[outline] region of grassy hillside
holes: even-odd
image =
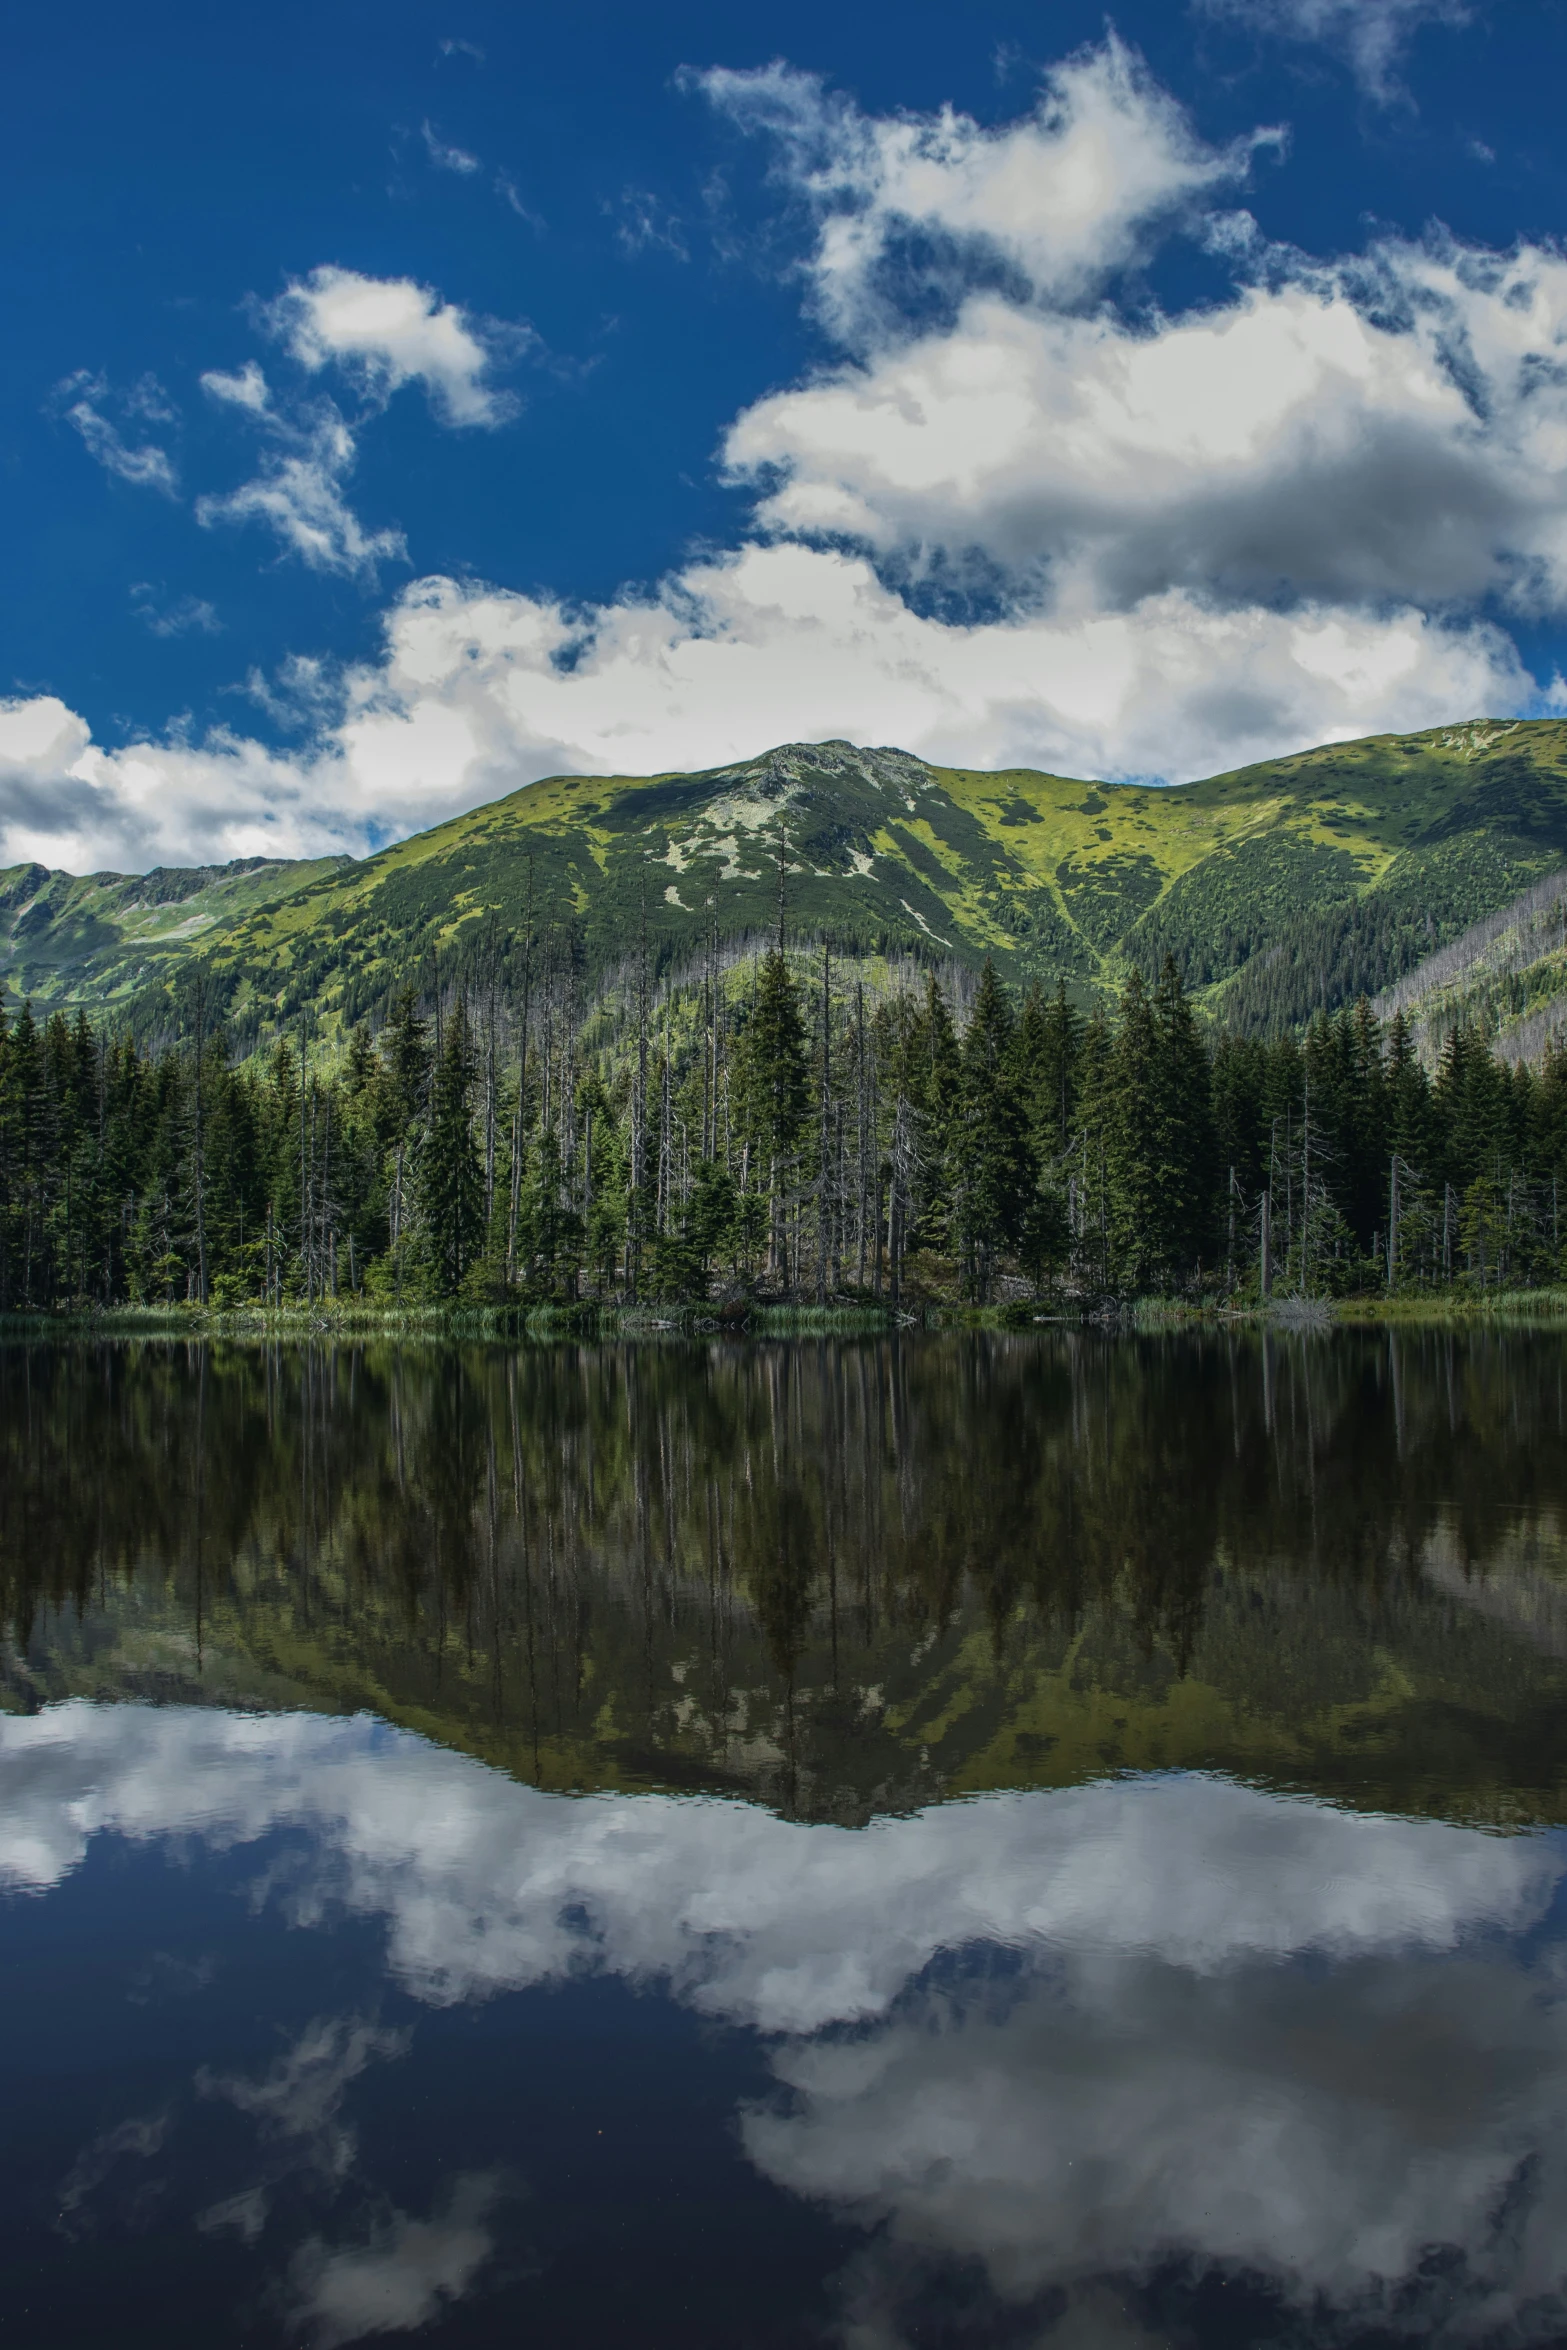
[[[536,926],[571,923],[590,974],[624,958],[646,920],[655,961],[692,952],[713,920],[725,939],[768,931],[776,918],[780,834],[784,845],[790,924],[798,936],[828,931],[846,948],[908,950],[976,965],[989,953],[1013,979],[1062,977],[1081,1001],[1118,985],[1133,962],[1151,971],[1168,951],[1215,1011],[1240,1028],[1270,1028],[1387,984],[1567,860],[1567,723],[1478,723],[1323,748],[1171,789],[1095,783],[1023,770],[995,772],[932,767],[904,752],[839,743],[786,746],[744,763],[699,774],[545,780],[354,865],[272,868],[276,883],[250,882],[252,904],[178,940],[167,925],[165,954],[199,943],[231,981],[240,1032],[258,1036],[308,1002],[331,1028],[376,1006],[392,984],[438,955],[448,971],[477,966],[490,941],[521,929],[531,896]],[[82,993],[116,996],[130,986],[127,930],[105,942],[108,985],[67,891],[57,927],[78,921],[76,961],[48,965]],[[44,970],[45,930],[42,924],[32,968]]]
[[[295,862],[257,858],[204,868],[159,868],[139,877],[100,873],[81,878],[34,863],[0,870],[0,986],[41,1006],[125,1004],[173,973],[192,951],[209,947],[215,935],[308,884],[331,876],[351,861],[346,858]]]
[[[1428,1065],[1434,1065],[1453,1026],[1474,1027],[1508,1061],[1534,1061],[1567,1030],[1567,870],[1558,870],[1430,956],[1376,999],[1376,1009],[1385,1018],[1401,1011],[1410,1022],[1416,1046]]]

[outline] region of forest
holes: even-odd
[[[766,947],[727,948],[655,978],[645,953],[593,991],[569,935],[400,987],[344,1037],[323,1038],[303,1015],[259,1052],[237,1053],[211,973],[193,966],[165,1041],[145,1044],[87,1020],[0,1004],[0,1312],[20,1314],[186,1305],[295,1311],[353,1298],[381,1307],[714,1304],[1102,1303],[1156,1297],[1250,1301],[1462,1286],[1479,1291],[1554,1283],[1561,1275],[1560,1189],[1567,1174],[1567,1054],[1508,1070],[1473,1031],[1455,1028],[1428,1074],[1400,1017],[1381,1027],[1364,1001],[1269,1040],[1203,1029],[1170,957],[1152,986],[1133,970],[1113,1013],[1083,1014],[1061,988],[1014,993],[996,973],[836,961],[831,944],[786,944],[782,928]]]

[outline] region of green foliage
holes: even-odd
[[[419,1155],[418,1196],[426,1248],[432,1267],[437,1295],[459,1296],[479,1256],[484,1234],[484,1185],[473,1133],[473,1105],[478,1062],[465,1004],[460,998],[447,1022],[444,1045],[434,1067],[429,1118]],[[550,1246],[559,1246],[552,1229]]]
[[[1115,1019],[1032,985],[1019,1003],[999,964],[886,979],[869,1002],[864,968],[774,947],[756,963],[714,954],[682,979],[656,982],[640,958],[632,978],[594,990],[569,932],[476,962],[469,985],[396,988],[380,1024],[357,1023],[334,1057],[304,1020],[261,1057],[239,1057],[198,964],[180,1001],[186,1029],[157,1051],[62,1014],[0,1013],[0,1312],[248,1302],[312,1307],[361,1295],[396,1306],[455,1300],[479,1309],[867,1299],[1017,1303],[1049,1286],[1078,1298],[1329,1293],[1458,1281],[1482,1293],[1553,1282],[1562,1271],[1561,1186],[1567,1179],[1567,1053],[1508,1070],[1472,1030],[1454,1030],[1431,1077],[1401,1015],[1384,1027],[1366,1002],[1312,1018],[1301,1036],[1204,1035],[1172,955],[1152,987],[1130,966]]]

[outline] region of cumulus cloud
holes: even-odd
[[[378,279],[341,267],[323,266],[289,285],[269,314],[294,358],[312,372],[334,363],[359,379],[373,398],[386,398],[407,382],[419,381],[445,421],[456,426],[495,427],[515,412],[515,402],[487,381],[498,338],[515,343],[521,329],[482,329],[465,311],[410,279]]]
[[[1408,605],[1376,614],[1315,603],[1283,613],[1262,607],[1222,610],[1179,588],[1124,608],[957,624],[917,614],[861,557],[791,543],[753,546],[678,574],[656,596],[578,611],[536,598],[435,579],[416,582],[389,612],[384,660],[343,676],[341,712],[310,749],[287,761],[234,735],[108,751],[92,744],[85,725],[48,697],[0,711],[0,856],[75,866],[365,849],[552,773],[634,773],[720,765],[802,736],[897,744],[941,763],[1039,766],[1063,773],[1190,776],[1313,742],[1516,711],[1534,692],[1508,637],[1491,625],[1447,625]]]
[[[773,138],[784,174],[819,217],[818,239],[810,264],[822,315],[843,340],[857,344],[884,336],[898,321],[896,290],[881,282],[888,262],[915,232],[942,249],[924,263],[959,274],[980,247],[999,257],[1037,300],[1074,301],[1144,252],[1151,230],[1247,172],[1257,138],[1218,151],[1201,140],[1180,106],[1153,81],[1135,54],[1114,38],[1076,56],[1047,75],[1038,106],[1024,119],[991,130],[949,107],[936,114],[869,118],[819,80],[780,63],[747,72],[719,68],[691,78],[715,106],[747,131]]]
[[[1195,0],[1200,13],[1245,24],[1271,36],[1301,42],[1320,43],[1343,54],[1366,93],[1383,105],[1405,94],[1398,69],[1410,40],[1423,22],[1455,27],[1470,23],[1473,12],[1465,0]]]
[[[207,863],[245,855],[280,856],[320,853],[342,845],[343,825],[310,808],[311,771],[301,764],[274,757],[255,741],[218,731],[196,747],[177,737],[110,750],[94,744],[88,725],[54,696],[0,704],[0,863],[38,862],[75,871],[140,871],[159,863]]]
[[[1559,2100],[1567,2072],[1563,2007],[1533,1971],[1496,1956],[1442,1960],[1405,1949],[1328,1971],[1243,1966],[1221,1978],[1180,1971],[1131,1952],[1026,1981],[1006,2006],[927,1988],[873,2036],[793,2044],[774,2060],[791,2103],[747,2116],[743,2140],[755,2164],[775,2182],[879,2231],[849,2284],[860,2341],[893,2347],[918,2338],[919,2289],[934,2269],[978,2266],[1003,2304],[1113,2278],[1134,2285],[1167,2266],[1270,2284],[1321,2348],[1375,2338],[1397,2308],[1388,2338],[1447,2345],[1560,2340],[1567,2150]]]
[[[1112,313],[1040,315],[988,294],[970,297],[953,325],[759,402],[735,422],[725,446],[733,473],[764,488],[759,518],[781,533],[849,538],[913,565],[975,563],[1071,603],[1111,609],[1178,585],[1214,601],[1323,599],[1360,606],[1390,597],[1449,607],[1500,594],[1533,609],[1567,600],[1567,260],[1539,247],[1500,257],[1452,245],[1385,244],[1353,271],[1297,268],[1214,309],[1133,329]]]
[[[63,416],[79,434],[90,455],[110,474],[137,487],[151,488],[172,499],[179,495],[178,470],[166,449],[148,440],[133,445],[102,411],[112,397],[106,378],[83,370],[61,382],[54,398]],[[127,415],[165,423],[173,421],[173,413],[152,378],[147,378],[119,403]]]

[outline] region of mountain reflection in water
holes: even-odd
[[[1567,2059],[1564,1346],[1544,1336],[1131,1341],[1053,1333],[908,1342],[499,1352],[129,1347],[0,1350],[0,1591],[8,1630],[0,1721],[0,1949],[6,1973],[0,2223],[16,2342],[599,2344],[928,2346],[1535,2345],[1567,2341]]]

